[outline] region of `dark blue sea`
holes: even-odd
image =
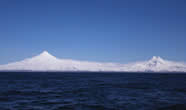
[[[56,72],[0,72],[0,110],[186,110],[186,74],[178,73],[115,73],[83,72],[77,72],[73,73],[69,72],[64,73]]]

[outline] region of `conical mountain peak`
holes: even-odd
[[[47,51],[43,51],[42,53],[38,55],[38,57],[45,58],[56,58],[48,52]]]
[[[47,52],[49,51],[44,51],[39,55],[52,55]]]

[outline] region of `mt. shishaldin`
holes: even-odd
[[[85,61],[80,61],[68,59],[60,59],[53,56],[46,51],[45,51],[43,52],[37,56],[35,56],[31,58],[26,59],[22,61],[11,63],[10,63],[6,65],[2,65],[0,66],[0,70],[11,71],[15,71],[13,70],[20,71],[18,70],[23,71],[123,71],[121,66],[119,68],[120,64],[108,63],[91,62]]]
[[[184,63],[165,60],[159,57],[154,56],[153,58],[147,61],[138,62],[126,64],[112,63],[91,62],[87,61],[82,61],[67,59],[60,59],[53,56],[46,51],[45,51],[40,54],[31,58],[26,59],[22,61],[11,63],[4,65],[0,65],[0,71],[108,71],[127,72],[186,72],[186,64]]]

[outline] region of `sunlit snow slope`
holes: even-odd
[[[163,58],[157,57],[154,56],[154,57],[148,61],[139,62],[127,64],[111,63],[90,62],[88,61],[81,61],[66,59],[60,59],[55,57],[51,55],[46,51],[45,51],[40,54],[40,55],[29,58],[22,61],[11,63],[4,65],[0,65],[0,71],[117,71],[136,72],[186,72],[186,64],[178,62],[174,62],[161,59]]]

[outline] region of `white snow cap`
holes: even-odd
[[[30,71],[117,71],[136,72],[144,72],[148,71],[155,72],[165,72],[163,71],[170,72],[186,72],[186,64],[178,62],[176,62],[165,60],[158,56],[153,56],[150,60],[141,62],[131,63],[127,64],[111,63],[92,62],[86,61],[81,61],[66,59],[61,59],[57,58],[46,51],[43,51],[42,53],[38,55],[31,58],[26,59],[22,61],[11,63],[4,65],[0,65],[0,70],[3,71],[25,71],[23,70]]]
[[[156,63],[164,63],[165,61],[165,60],[158,56],[153,56],[152,59],[149,60],[149,62]]]
[[[54,56],[47,52],[48,51],[44,51],[38,56],[45,57],[54,57]]]
[[[44,51],[39,55],[51,55],[47,52],[49,51]]]
[[[163,61],[163,59],[159,56],[153,56],[151,60],[158,61]]]

